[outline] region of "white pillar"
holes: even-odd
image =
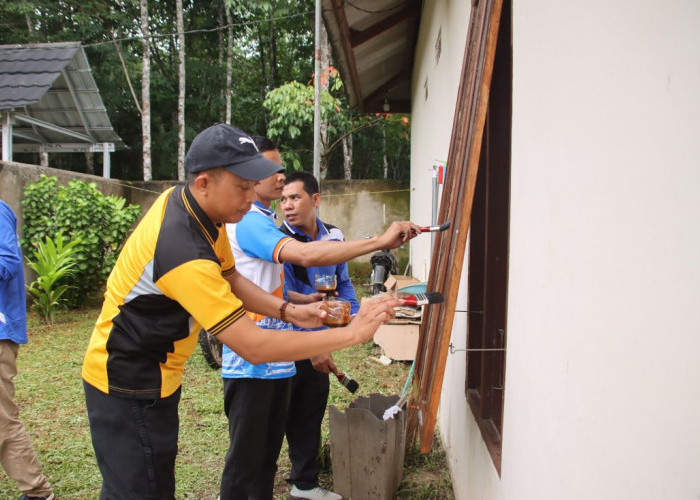
[[[108,143],[103,143],[103,178],[110,178],[111,172],[110,154],[109,150]]]
[[[2,127],[2,161],[12,161],[13,154],[12,153],[12,127],[14,119],[13,115],[11,111],[0,113],[0,120]]]

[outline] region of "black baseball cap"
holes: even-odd
[[[221,167],[244,179],[256,181],[264,179],[276,173],[284,171],[284,167],[262,156],[252,138],[240,129],[227,124],[214,124],[198,134],[191,144],[185,160],[185,167],[188,172],[194,173]]]

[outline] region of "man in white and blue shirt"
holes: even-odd
[[[290,378],[296,373],[294,361],[252,364],[224,345],[221,372],[224,383],[224,408],[229,420],[230,446],[226,456],[221,486],[221,498],[271,498],[277,461],[282,442],[290,389]],[[275,223],[276,215],[270,208],[272,201],[280,197],[285,176],[280,155],[271,141],[255,137],[256,145],[264,156],[280,165],[280,171],[259,182],[254,188],[257,199],[240,222],[227,225],[227,231],[238,272],[267,292],[282,298],[283,292],[283,269],[280,260],[280,249],[292,239],[280,233]],[[269,330],[290,330],[292,325],[279,319],[248,312],[252,320],[261,328]]]

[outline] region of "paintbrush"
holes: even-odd
[[[449,220],[437,226],[424,226],[419,228],[421,232],[440,232],[444,231],[450,227],[450,222]],[[400,234],[402,238],[406,234],[402,232]],[[412,230],[412,232],[415,236],[416,232]]]
[[[449,220],[437,226],[430,226],[420,227],[421,232],[440,232],[445,230],[449,228],[450,226],[450,222]]]
[[[402,301],[403,305],[415,306],[440,303],[444,302],[444,298],[442,294],[438,292],[427,292],[413,295],[403,298],[398,299]]]
[[[337,376],[339,382],[348,389],[351,393],[355,393],[359,388],[359,383],[345,374],[340,372],[335,375]]]

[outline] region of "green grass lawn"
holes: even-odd
[[[43,325],[33,313],[29,318],[29,344],[20,348],[16,383],[16,400],[20,408],[20,417],[28,428],[46,475],[53,484],[57,500],[98,499],[101,481],[91,445],[80,374],[83,355],[98,312],[96,308],[59,313],[54,325]],[[227,420],[223,412],[222,385],[219,373],[206,364],[198,348],[188,362],[185,374],[180,409],[180,428],[179,451],[176,468],[178,499],[216,499],[224,457],[228,444]],[[379,348],[366,344],[334,353],[338,367],[360,383],[360,389],[354,396],[333,379],[328,403],[344,410],[355,397],[376,392],[384,394],[400,394],[410,366],[400,362],[384,367],[370,358],[380,356]],[[453,497],[444,454],[436,438],[435,450],[429,454],[409,453],[404,472],[404,480],[397,494],[401,498],[428,499],[448,499]],[[285,482],[290,467],[285,444],[280,456],[274,498],[287,498],[288,488]],[[16,486],[0,469],[0,499],[13,499],[19,496]],[[327,487],[333,486],[329,464],[321,477],[321,483]],[[330,443],[327,413],[323,428],[323,443]]]

